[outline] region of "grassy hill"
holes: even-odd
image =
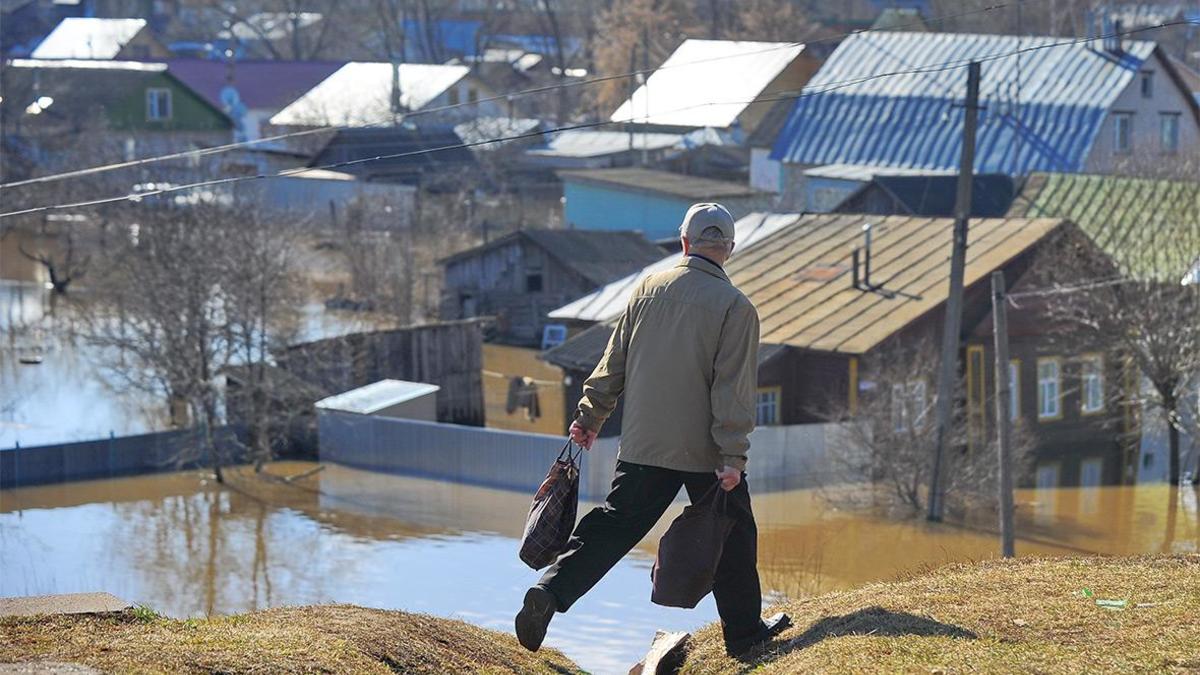
[[[695,634],[682,674],[703,675],[748,672],[761,673],[968,672],[1111,673],[1144,672],[1200,672],[1200,555],[1131,558],[1023,559],[948,566],[905,581],[873,584],[850,591],[789,602],[779,607],[791,614],[794,626],[742,663],[724,656],[718,628],[713,625]],[[1097,601],[1117,601],[1125,601],[1123,608],[1101,606]]]
[[[546,648],[533,655],[521,648],[514,637],[456,621],[415,614],[342,605],[274,609],[242,615],[186,620],[169,620],[142,609],[107,615],[0,618],[0,663],[30,660],[82,663],[107,672],[210,673],[215,672],[438,673],[579,673],[580,669],[560,653]]]

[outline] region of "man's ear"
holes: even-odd
[[[680,239],[682,248],[682,252],[685,256],[690,252],[690,242],[686,236],[681,236]]]

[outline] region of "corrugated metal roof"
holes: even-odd
[[[1009,54],[1019,49],[1060,44],[1061,38],[938,33],[874,32],[848,36],[804,89],[772,150],[772,159],[801,164],[849,163],[936,169],[955,168],[959,160],[963,113],[959,105],[965,97],[965,64],[970,60]],[[1020,174],[1035,170],[1080,171],[1108,109],[1155,50],[1154,42],[1127,41],[1120,56],[1103,51],[1098,43],[1076,43],[1029,51],[1020,55],[1020,107],[1017,111],[1017,58],[1013,55],[982,62],[980,122],[977,143],[976,170],[980,172]],[[962,62],[963,68],[879,77],[885,74],[943,65]],[[1020,158],[1015,157],[1018,143],[1022,146]]]
[[[528,150],[526,154],[535,156],[584,158],[589,157],[597,157],[631,151],[650,150],[655,150],[673,147],[682,141],[684,135],[660,133],[630,133],[611,131],[575,130],[551,134],[547,139],[546,146]]]
[[[391,100],[393,68],[391,63],[351,62],[343,66],[270,119],[270,123],[277,125],[313,125],[364,126],[381,123],[391,115]],[[470,68],[459,65],[438,65],[403,63],[399,67],[400,103],[405,109],[411,111],[420,110],[468,74]]]
[[[315,408],[349,412],[368,415],[396,405],[438,392],[441,387],[433,384],[390,379],[386,379],[323,399],[315,403]]]
[[[805,176],[866,182],[880,175],[894,176],[949,175],[957,175],[957,167],[953,169],[928,169],[847,164],[829,164],[808,169],[803,172]]]
[[[790,226],[781,228],[745,253],[732,259],[725,268],[734,284],[751,300],[760,315],[760,341],[817,351],[862,354],[942,305],[947,297],[953,219],[892,216],[813,214],[801,216]],[[990,272],[1003,267],[1067,223],[1058,219],[1007,219],[972,219],[965,277],[967,287],[985,281]],[[898,296],[890,299],[852,288],[851,251],[861,243],[863,224],[874,223],[872,251],[872,281],[884,281],[885,288],[918,297]],[[819,268],[822,274],[802,275],[803,271]]]
[[[1182,277],[1200,254],[1200,182],[1078,174],[1034,174],[1027,181],[1008,212],[1009,217],[1047,217],[1066,218],[1075,223],[1128,273],[1143,277],[1176,280]]]
[[[689,39],[684,41],[658,70],[652,73],[643,85],[611,115],[611,120],[672,126],[725,128],[731,126],[746,108],[803,50],[803,44]]]
[[[662,250],[637,232],[560,229],[533,229],[517,231],[483,245],[454,254],[439,261],[443,266],[480,255],[487,251],[509,244],[520,237],[530,240],[565,266],[597,286],[602,285],[643,267],[661,256]]]
[[[647,275],[666,270],[674,266],[679,261],[679,255],[670,255],[640,270],[610,283],[579,299],[550,312],[548,316],[553,319],[603,322],[615,319],[625,308],[633,291]],[[757,243],[780,229],[795,223],[801,218],[799,214],[752,213],[738,220],[735,226],[736,256],[741,256]]]
[[[574,181],[667,194],[691,199],[708,201],[725,197],[750,197],[763,194],[746,184],[717,180],[695,176],[634,167],[559,171],[559,176],[565,181]]]
[[[464,144],[475,144],[496,139],[526,135],[539,129],[542,123],[536,119],[503,117],[478,117],[466,122],[459,123],[453,127],[455,132]],[[487,151],[510,145],[508,142],[482,144],[472,149]],[[521,139],[527,143],[529,139]]]
[[[30,55],[37,59],[114,59],[123,47],[147,25],[145,19],[120,19],[69,17],[62,20]]]

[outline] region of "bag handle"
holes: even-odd
[[[713,484],[702,496],[697,502],[697,506],[711,500],[713,508],[719,510],[720,513],[725,513],[727,508],[727,492],[721,488],[721,483],[718,478]]]
[[[576,464],[578,460],[582,456],[583,450],[581,446],[578,453],[572,453],[571,448],[574,444],[572,440],[569,437],[561,450],[557,458],[557,461],[562,461],[566,457],[568,462],[572,464]]]

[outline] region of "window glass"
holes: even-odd
[[[1009,397],[1010,419],[1016,421],[1020,416],[1020,384],[1019,361],[1013,359],[1009,364],[1008,372],[1009,380]]]
[[[1172,154],[1177,153],[1179,146],[1179,125],[1180,115],[1176,113],[1162,113],[1160,116],[1160,147],[1162,152]]]
[[[1132,151],[1132,113],[1114,113],[1114,152],[1122,154],[1126,154]]]
[[[757,394],[756,411],[756,421],[757,425],[775,425],[779,423],[779,390],[773,389],[760,389]]]
[[[1081,361],[1081,384],[1082,412],[1087,413],[1096,413],[1104,409],[1103,362],[1102,358],[1098,356],[1088,356]]]
[[[1151,98],[1153,95],[1154,73],[1151,71],[1143,71],[1141,74],[1141,94],[1143,98]]]
[[[1038,361],[1038,415],[1040,419],[1052,419],[1060,417],[1060,367],[1057,360],[1044,359]]]
[[[171,105],[171,91],[166,89],[146,89],[146,116],[147,120],[163,120],[170,119],[172,114]]]

